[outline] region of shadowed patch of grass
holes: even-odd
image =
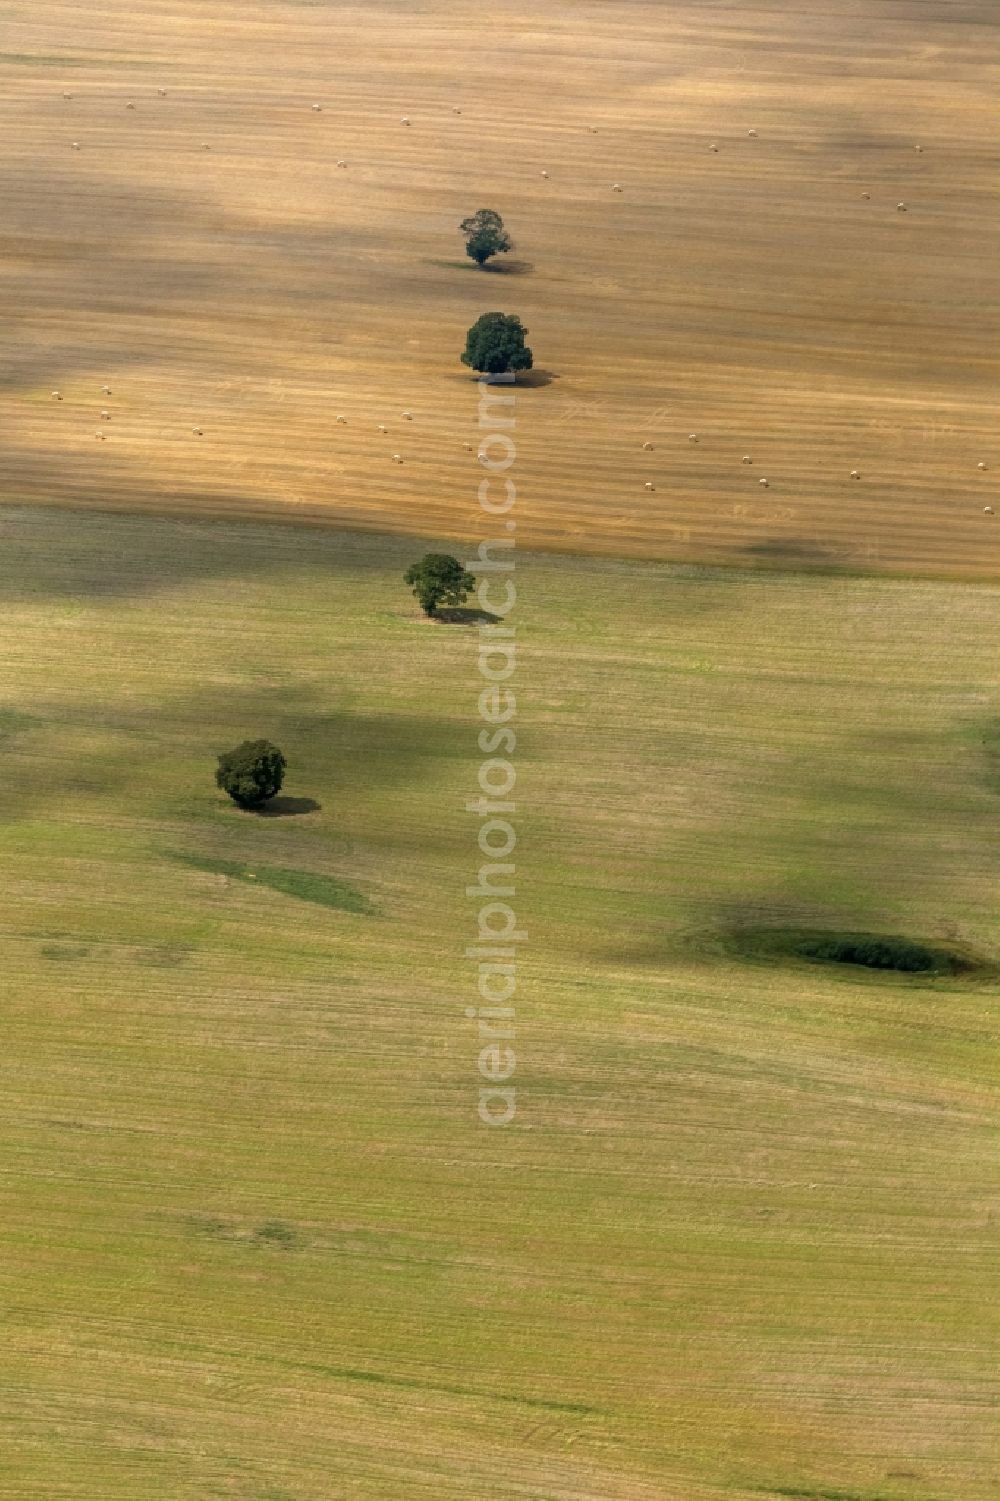
[[[431,1391],[453,1396],[466,1397],[512,1404],[562,1413],[582,1415],[594,1415],[602,1410],[584,1403],[562,1402],[519,1395],[484,1391],[477,1388],[394,1376],[370,1370],[295,1362],[293,1367],[342,1380],[405,1389]],[[293,1362],[276,1362],[292,1366]]]
[[[206,1237],[248,1247],[273,1246],[288,1248],[300,1242],[300,1237],[292,1226],[281,1220],[269,1220],[254,1228],[240,1225],[214,1216],[196,1215],[191,1217],[188,1222],[193,1232]]]
[[[0,708],[0,744],[20,733],[38,726],[43,723],[38,717],[10,708]]]
[[[90,952],[89,946],[52,944],[43,944],[39,950],[40,956],[51,961],[69,962],[87,957]]]
[[[172,968],[183,964],[194,950],[191,944],[166,943],[136,950],[133,955],[135,962],[143,966]]]
[[[79,67],[84,65],[84,59],[57,55],[13,53],[0,53],[0,64],[23,65],[41,65],[67,67]]]
[[[264,886],[288,896],[330,908],[360,915],[373,915],[376,910],[365,894],[348,882],[312,872],[253,863],[249,864],[171,851],[168,857],[178,863],[200,871],[222,875],[249,885]]]
[[[990,722],[984,731],[982,738],[988,769],[988,783],[993,790],[1000,791],[1000,719]]]
[[[296,1240],[296,1234],[293,1228],[281,1221],[268,1221],[261,1225],[255,1232],[254,1239],[256,1243],[269,1244],[290,1247]]]
[[[894,1501],[885,1495],[868,1492],[845,1491],[828,1489],[802,1488],[781,1486],[761,1488],[763,1493],[787,1498],[791,1501]]]
[[[0,64],[45,66],[77,68],[93,65],[112,66],[149,67],[150,62],[123,57],[41,54],[13,53],[0,53]]]

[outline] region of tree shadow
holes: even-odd
[[[313,798],[284,796],[278,795],[254,811],[258,817],[270,818],[293,817],[320,811],[322,805]]]
[[[743,546],[738,551],[747,559],[764,561],[781,566],[789,565],[828,572],[848,571],[841,554],[810,538],[770,536]]]
[[[492,264],[486,264],[482,269],[493,275],[522,276],[531,274],[535,268],[532,262],[514,258],[496,262]]]
[[[518,372],[516,386],[520,388],[527,388],[532,389],[547,386],[560,378],[558,374],[542,369],[535,368],[527,371]]]
[[[299,510],[282,516],[266,509],[265,499],[245,490],[243,504],[261,507],[258,514],[233,515],[233,497],[228,492],[192,489],[174,496],[153,497],[145,514],[127,511],[133,491],[124,489],[121,510],[84,503],[77,508],[37,502],[4,505],[4,552],[0,560],[0,601],[7,603],[42,597],[95,601],[143,597],[180,585],[204,583],[214,579],[265,577],[282,568],[296,569],[305,563],[303,537],[309,536],[308,567],[320,565],[343,577],[381,572],[387,566],[400,572],[427,546],[425,537],[378,530],[352,532],[322,522],[319,510],[308,518]],[[59,482],[59,464],[36,458],[31,492],[50,492]],[[0,737],[11,730],[0,710]]]
[[[501,393],[507,389],[527,389],[544,387],[561,378],[557,373],[542,369],[535,368],[516,372],[516,381],[512,383],[500,382],[495,379],[490,381],[491,386],[495,386],[496,390]],[[455,378],[464,381],[478,382],[487,378],[483,373],[473,372]]]
[[[536,390],[540,386],[551,386],[554,380],[561,380],[555,371],[539,371],[539,368],[532,371],[518,371],[517,385],[526,390]]]
[[[481,609],[470,607],[442,607],[435,613],[434,620],[439,623],[461,625],[480,623],[499,624],[502,618]]]

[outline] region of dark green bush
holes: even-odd
[[[495,211],[482,208],[474,215],[462,221],[460,228],[466,237],[466,254],[481,266],[492,256],[508,252],[512,247],[512,242],[504,227],[501,216]]]
[[[922,942],[903,936],[850,931],[844,932],[802,928],[774,928],[766,926],[757,928],[743,927],[732,929],[726,934],[727,947],[748,958],[774,962],[795,960],[856,967],[878,972],[899,974],[968,976],[992,973],[992,967],[982,958],[958,946]]]
[[[409,585],[427,616],[434,616],[441,605],[457,606],[463,604],[476,586],[475,578],[452,555],[429,553],[410,567],[404,576],[404,582]]]
[[[260,806],[274,796],[281,788],[286,767],[286,761],[281,751],[268,740],[243,741],[232,750],[219,756],[219,764],[216,773],[216,784],[222,789],[242,808],[247,809]]]
[[[801,940],[798,951],[804,957],[835,963],[857,965],[874,969],[908,972],[923,972],[952,967],[950,957],[906,938],[861,934],[849,934]]]
[[[525,342],[526,330],[517,316],[496,312],[483,313],[468,331],[466,347],[461,356],[461,361],[479,373],[498,374],[532,369],[533,360],[532,352]]]

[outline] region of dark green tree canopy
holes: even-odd
[[[463,220],[460,227],[466,238],[466,254],[481,266],[494,255],[508,252],[512,247],[511,238],[504,228],[501,216],[493,210],[481,209],[474,215]]]
[[[433,616],[441,604],[453,606],[462,605],[476,586],[475,578],[453,556],[437,553],[428,553],[419,561],[411,565],[404,576],[404,582],[409,585],[427,616]]]
[[[251,808],[259,806],[274,796],[281,788],[286,767],[286,761],[281,751],[266,739],[246,741],[218,757],[219,763],[216,773],[216,784],[222,789],[242,808]]]
[[[525,342],[527,332],[516,315],[508,315],[501,312],[490,312],[482,315],[468,331],[466,347],[461,357],[463,363],[480,373],[496,374],[531,369],[533,361],[532,352]]]

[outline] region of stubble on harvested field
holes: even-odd
[[[8,361],[1,394],[8,498],[208,514],[279,514],[436,536],[468,536],[477,478],[474,389],[457,361],[466,326],[494,306],[522,315],[540,366],[519,400],[520,536],[547,547],[726,562],[991,575],[1000,561],[992,504],[1000,450],[994,391],[1000,223],[992,110],[999,74],[995,9],[982,0],[955,9],[922,4],[732,7],[705,3],[476,7],[436,0],[414,13],[395,4],[168,5],[138,20],[123,0],[80,10],[57,0],[9,22],[0,67],[4,140],[2,266]],[[482,273],[463,260],[457,221],[483,204],[500,209],[517,239],[513,257]]]

